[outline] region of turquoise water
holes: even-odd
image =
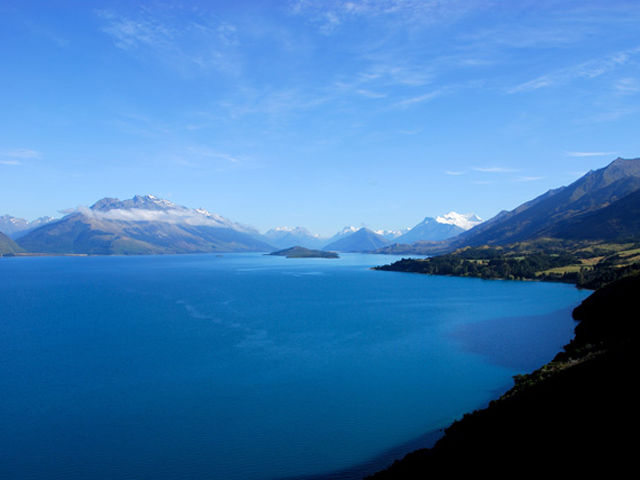
[[[176,256],[0,258],[0,479],[179,480],[183,479],[268,480],[287,478],[361,478],[414,448],[433,441],[423,435],[441,429],[466,412],[479,408],[512,386],[512,375],[529,372],[550,360],[572,336],[574,325],[569,313],[588,293],[567,285],[542,283],[490,281],[373,271],[368,267],[396,260],[390,256],[343,255],[341,259],[290,259],[253,254]]]

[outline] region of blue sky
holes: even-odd
[[[414,226],[426,216],[473,212],[486,219],[578,178],[589,170],[603,167],[618,157],[640,157],[640,1],[389,0],[129,1],[0,1],[0,211],[30,220],[79,206],[88,206],[103,197],[131,198],[135,194],[152,194],[192,208],[202,207],[263,231],[276,226],[303,226],[326,237],[347,225],[394,229]]]

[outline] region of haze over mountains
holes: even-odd
[[[58,254],[142,254],[240,252],[264,252],[296,246],[342,252],[365,252],[413,254],[435,254],[466,246],[501,245],[539,238],[621,240],[637,236],[640,231],[640,159],[617,159],[605,167],[588,173],[570,185],[551,190],[511,211],[504,211],[484,223],[474,214],[462,215],[452,212],[436,218],[428,217],[405,233],[387,232],[385,236],[366,228],[347,227],[327,240],[301,227],[277,227],[262,235],[257,230],[201,209],[190,209],[150,195],[140,196],[127,200],[104,198],[89,208],[79,208],[57,221],[45,220],[42,225],[32,229],[27,221],[20,222],[7,215],[2,217],[5,229],[9,221],[15,241],[5,235],[0,236],[0,253],[10,254],[20,252]],[[22,231],[14,229],[16,225],[27,226]]]

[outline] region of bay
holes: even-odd
[[[482,407],[512,386],[512,375],[529,372],[549,361],[571,339],[575,324],[569,313],[589,293],[563,284],[493,281],[375,271],[369,268],[396,260],[389,256],[342,254],[340,259],[291,259],[253,254],[119,257],[29,257],[0,259],[0,477],[4,479],[179,479],[272,480],[281,479],[362,478],[413,449],[431,444],[439,431],[466,412]]]

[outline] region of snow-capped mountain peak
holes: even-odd
[[[376,230],[373,232],[387,239],[391,240],[395,239],[408,232],[411,228],[403,228],[405,229],[398,230],[394,230],[384,229]]]
[[[347,226],[342,229],[342,230],[338,232],[335,236],[341,236],[354,233],[360,229],[357,227],[351,226]]]
[[[436,222],[447,225],[454,225],[459,227],[465,230],[468,230],[473,227],[477,225],[483,221],[480,217],[472,213],[466,214],[461,214],[452,211],[442,216],[438,216],[436,219]]]
[[[307,248],[319,248],[322,244],[323,240],[319,235],[311,233],[310,231],[303,227],[295,227],[283,226],[273,228],[266,232],[264,235],[272,244],[280,248],[288,248],[294,246],[299,246]]]
[[[305,236],[309,236],[317,238],[320,238],[320,236],[316,234],[312,234],[309,230],[303,227],[298,227],[283,226],[279,227],[276,227],[269,230],[266,234],[267,236],[271,235],[274,236],[287,234]]]

